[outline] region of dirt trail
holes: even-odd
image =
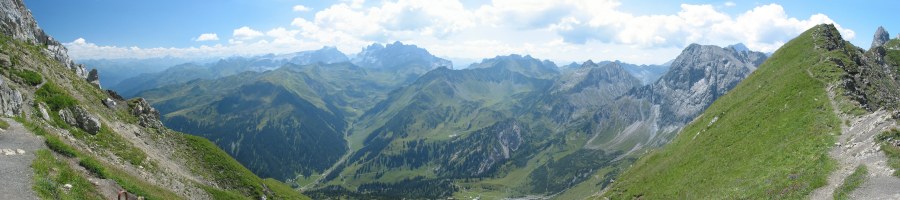
[[[836,143],[828,154],[837,161],[838,165],[836,170],[829,176],[827,185],[816,190],[810,195],[810,199],[833,199],[833,194],[836,188],[842,184],[844,179],[850,175],[857,166],[864,165],[868,168],[867,180],[850,195],[851,199],[900,199],[900,178],[892,176],[893,170],[886,164],[887,158],[880,150],[880,146],[875,141],[874,137],[883,132],[897,126],[896,121],[892,119],[889,113],[884,111],[878,111],[861,116],[850,116],[840,113],[839,106],[835,103],[833,92],[829,91],[833,108],[842,121],[849,121],[849,124],[842,124],[841,135],[839,135]]]
[[[43,144],[43,139],[25,130],[22,124],[7,118],[0,118],[11,125],[6,131],[0,131],[0,177],[3,177],[0,181],[0,199],[38,199],[35,193],[32,189],[34,172],[30,165],[36,156],[34,152],[40,149],[46,148]]]

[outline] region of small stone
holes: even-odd
[[[140,165],[137,167],[140,169],[144,169],[144,167]]]
[[[65,191],[67,192],[72,189],[73,186],[70,184],[64,184],[63,187],[63,189],[67,190]]]
[[[15,152],[13,150],[9,149],[2,149],[3,154],[6,155],[15,155]]]
[[[20,149],[16,149],[16,153],[19,154],[25,154],[26,153],[25,150]]]

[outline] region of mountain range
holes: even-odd
[[[0,199],[117,199],[121,194],[130,199],[672,199],[800,199],[892,199],[900,197],[900,124],[900,41],[879,26],[868,50],[845,41],[835,25],[823,24],[812,27],[770,54],[752,51],[743,44],[725,46],[690,44],[669,62],[661,65],[637,65],[614,61],[588,61],[563,65],[526,55],[501,55],[475,62],[462,69],[420,47],[399,42],[369,45],[350,57],[333,47],[295,53],[205,60],[156,59],[140,60],[95,60],[77,63],[68,56],[66,47],[42,31],[21,0],[0,0],[0,117],[0,163],[4,168]]]
[[[412,45],[394,43],[386,45],[370,45],[348,62],[308,64],[287,63],[279,68],[261,72],[250,70],[236,75],[179,82],[138,93],[161,111],[163,124],[176,130],[205,137],[213,141],[257,174],[291,182],[321,197],[338,194],[358,197],[433,198],[462,195],[460,188],[489,191],[504,187],[506,197],[559,194],[585,182],[589,174],[604,170],[601,182],[608,183],[614,175],[641,152],[663,145],[686,123],[748,75],[766,59],[765,54],[740,48],[691,45],[668,66],[637,66],[616,61],[595,63],[590,60],[578,66],[559,67],[553,62],[520,55],[499,56],[481,61],[461,70],[449,69],[449,62]],[[597,157],[596,161],[581,163],[582,157]],[[166,70],[183,74],[178,67]],[[516,178],[499,185],[491,183]],[[644,78],[636,78],[629,69]],[[414,191],[420,196],[409,196]]]

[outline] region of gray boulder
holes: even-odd
[[[73,126],[77,126],[77,120],[76,122],[73,112],[68,109],[63,109],[59,110],[58,114],[62,121],[66,122],[65,123]]]
[[[102,102],[105,106],[111,109],[115,109],[117,105],[116,101],[110,98],[107,98],[102,101]]]
[[[93,134],[97,134],[101,130],[102,124],[99,119],[99,118],[90,113],[86,110],[80,107],[76,107],[72,109],[64,109],[60,110],[59,114],[63,121],[70,125],[77,127],[83,130],[88,133]]]

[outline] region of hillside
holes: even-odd
[[[140,196],[150,199],[309,199],[277,181],[259,178],[206,139],[173,131],[162,126],[158,119],[158,113],[143,99],[124,100],[113,92],[101,90],[91,79],[83,65],[76,64],[69,59],[66,49],[41,30],[21,0],[3,0],[0,4],[2,22],[0,28],[3,34],[0,38],[0,108],[5,123],[1,124],[0,139],[7,141],[7,136],[21,138],[32,141],[42,141],[23,148],[29,150],[16,152],[16,157],[5,156],[0,158],[4,165],[15,165],[24,169],[23,173],[4,174],[4,179],[21,181],[27,188],[2,188],[4,194],[23,194],[33,190],[35,196],[17,196],[13,198],[68,199],[115,199],[120,189],[128,192],[132,198]]]
[[[837,169],[855,168],[829,158],[829,149],[846,141],[836,141],[835,135],[842,135],[842,119],[867,113],[862,108],[876,109],[869,99],[884,99],[870,90],[859,90],[855,81],[873,82],[877,81],[892,82],[888,79],[872,79],[858,77],[858,71],[872,70],[874,65],[865,61],[874,57],[866,56],[862,50],[843,40],[833,25],[817,25],[785,44],[753,73],[727,94],[720,98],[682,130],[670,144],[641,158],[614,183],[603,196],[614,199],[638,198],[651,199],[687,198],[692,199],[721,198],[804,198],[815,189],[830,184],[838,184],[841,180],[828,180],[829,174]],[[845,129],[843,135],[858,133],[852,129]],[[885,85],[865,85],[864,87],[880,88]],[[847,126],[853,127],[857,124],[846,120]]]

